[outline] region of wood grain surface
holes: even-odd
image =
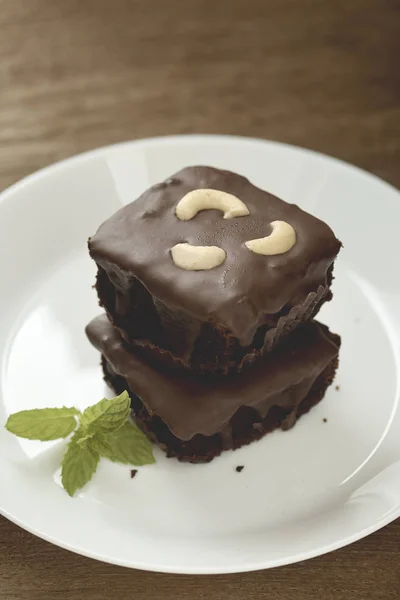
[[[279,140],[319,150],[351,162],[400,186],[400,4],[399,0],[122,0],[0,0],[0,190],[42,166],[90,148],[133,138],[184,132],[241,134]],[[0,600],[104,600],[114,598],[156,599],[311,600],[400,599],[400,521],[347,548],[309,562],[275,570],[235,576],[197,577],[169,576],[133,571],[99,563],[62,550],[34,537],[0,517]]]

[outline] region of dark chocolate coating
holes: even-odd
[[[300,326],[261,361],[246,370],[228,377],[206,378],[194,373],[162,370],[151,365],[127,349],[117,331],[112,326],[105,315],[93,319],[86,330],[89,340],[101,353],[114,372],[127,382],[131,391],[141,398],[148,411],[159,416],[175,436],[182,440],[188,440],[197,434],[208,436],[228,431],[231,420],[241,407],[252,407],[263,419],[274,405],[282,408],[292,413],[307,395],[318,377],[332,361],[337,359],[341,339],[332,333],[324,326],[316,322],[309,322]]]
[[[258,328],[269,322],[268,316],[301,304],[309,294],[327,286],[327,273],[337,254],[341,245],[327,225],[294,205],[289,204],[254,186],[245,178],[237,174],[208,167],[191,167],[183,170],[164,182],[152,187],[137,200],[122,208],[102,225],[89,243],[91,255],[101,268],[105,270],[116,289],[115,311],[122,316],[130,311],[126,304],[132,282],[136,277],[150,293],[154,301],[202,322],[211,321],[225,327],[245,346],[250,344]],[[220,211],[212,210],[201,211],[190,221],[180,221],[175,214],[176,205],[187,192],[201,188],[210,188],[231,193],[243,201],[251,212],[249,216],[225,219]],[[202,271],[187,271],[175,266],[169,249],[182,241],[194,245],[217,245],[227,252],[226,261],[214,269]],[[255,254],[245,247],[244,242],[270,234],[270,222],[282,219],[292,225],[296,232],[297,242],[291,250],[281,255],[265,256]]]

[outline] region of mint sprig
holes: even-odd
[[[48,441],[66,437],[75,431],[69,443],[62,462],[61,480],[64,488],[71,497],[88,482],[96,472],[100,457],[124,464],[141,466],[155,462],[150,441],[136,426],[128,420],[130,412],[130,397],[126,391],[112,399],[103,399],[94,405],[89,407],[82,413],[74,407],[52,408],[26,410],[10,415],[5,426],[8,431],[20,437],[33,440]]]

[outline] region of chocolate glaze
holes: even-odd
[[[284,306],[288,310],[304,301],[308,294],[327,286],[327,272],[336,257],[341,245],[327,225],[294,205],[285,202],[253,185],[245,178],[237,174],[208,167],[188,167],[159,185],[153,186],[137,200],[121,209],[101,226],[96,234],[89,242],[91,256],[106,273],[116,289],[115,312],[121,316],[128,311],[127,293],[136,277],[152,295],[154,303],[184,314],[189,320],[212,321],[226,327],[245,346],[250,344],[258,328],[269,322],[269,315],[278,313]],[[250,216],[224,220],[220,211],[212,210],[201,211],[190,221],[180,221],[175,214],[176,205],[187,192],[201,188],[209,188],[226,191],[240,198],[250,210]],[[176,266],[171,259],[170,248],[183,241],[193,245],[215,245],[224,249],[228,256],[222,265],[208,271],[185,271]],[[269,224],[275,220],[282,220],[291,224],[296,231],[297,243],[288,253],[272,256],[260,256],[246,249],[243,242],[268,235],[271,229]]]
[[[106,316],[102,315],[91,322],[86,329],[89,340],[102,354],[115,373],[125,379],[131,391],[139,396],[150,413],[158,415],[176,437],[187,441],[197,434],[208,436],[227,431],[231,419],[242,406],[254,408],[263,419],[272,407],[277,406],[295,414],[296,408],[306,396],[317,378],[332,361],[337,359],[341,339],[332,333],[324,326],[316,322],[310,322],[300,326],[262,361],[247,370],[229,377],[219,377],[207,378],[187,372],[164,371],[154,367],[127,349],[118,333],[112,326]]]

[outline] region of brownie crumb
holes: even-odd
[[[130,472],[130,476],[132,480],[136,475],[138,472],[138,470],[134,469],[133,468]]]
[[[328,421],[327,418],[323,418],[323,422],[326,423]]]
[[[236,472],[240,473],[244,468],[244,466],[237,466],[236,468]]]
[[[340,385],[336,385],[335,388],[336,391],[339,391],[340,389]]]

